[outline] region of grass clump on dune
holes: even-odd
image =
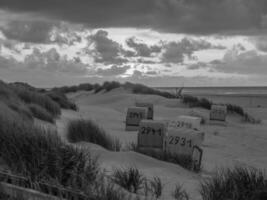
[[[121,186],[127,190],[131,192],[136,193],[142,188],[145,181],[145,177],[143,175],[138,169],[133,167],[130,167],[126,169],[116,169],[113,174],[112,176],[112,180],[117,184]]]
[[[45,121],[49,122],[54,123],[54,119],[53,117],[47,110],[36,104],[29,104],[28,106],[30,110],[34,117],[39,119]]]
[[[0,115],[0,156],[2,159],[13,173],[22,175],[28,177],[33,181],[43,181],[56,183],[65,186],[69,186],[72,188],[81,189],[95,180],[98,172],[98,166],[96,160],[92,158],[90,154],[66,144],[61,141],[56,132],[44,130],[33,126],[33,124],[26,121],[17,119],[13,120]]]
[[[162,182],[160,178],[158,177],[153,177],[153,179],[149,181],[149,189],[156,198],[157,199],[162,195],[163,187],[164,187]]]
[[[172,196],[173,196],[175,200],[188,200],[190,199],[188,194],[182,187],[182,185],[178,184],[177,184],[174,191],[173,190]]]
[[[213,103],[214,102],[207,100],[209,99],[203,98],[199,99],[199,98],[189,95],[184,95],[183,98],[183,103],[189,105],[191,107],[201,107],[210,110]],[[226,104],[227,108],[227,112],[231,113],[235,113],[239,115],[244,117],[246,114],[244,110],[241,106],[230,104]]]
[[[176,96],[175,95],[168,92],[165,92],[151,88],[141,84],[135,84],[128,82],[127,82],[121,86],[125,88],[125,89],[129,89],[132,90],[133,93],[138,94],[144,94],[157,95],[167,98],[176,98]]]
[[[107,92],[108,92],[114,89],[121,87],[121,84],[119,82],[113,81],[111,82],[104,82],[102,86]]]
[[[52,89],[53,93],[54,91],[58,92],[63,93],[68,93],[80,91],[90,91],[96,88],[96,84],[97,85],[99,84],[82,83],[83,84],[80,84],[76,86],[70,86],[56,87]]]
[[[75,92],[83,90],[89,91],[94,90],[94,93],[98,93],[101,91],[109,92],[110,91],[117,88],[121,87],[131,90],[133,93],[138,94],[143,94],[158,95],[167,98],[176,98],[176,96],[175,95],[168,92],[165,92],[151,88],[141,84],[137,84],[128,82],[124,83],[120,83],[115,81],[108,82],[110,81],[107,81],[102,84],[103,85],[97,84],[81,84],[77,86],[68,86],[70,87],[65,86],[60,88],[55,88],[52,90],[57,90],[62,92],[64,93]]]
[[[27,105],[20,104],[16,104],[11,102],[12,103],[8,103],[7,106],[14,111],[21,117],[25,120],[28,120],[33,121],[33,116],[34,118],[33,114]]]
[[[28,104],[33,103],[38,105],[44,108],[54,116],[57,116],[61,114],[61,110],[59,105],[46,95],[33,91],[27,90],[26,88],[20,87],[13,87],[13,89],[20,99],[24,102]]]
[[[61,108],[74,110],[78,110],[78,108],[75,103],[74,103],[69,100],[68,99],[64,93],[53,91],[49,91],[51,92],[46,92],[45,94],[58,104]]]
[[[212,104],[213,103],[205,98],[202,98],[200,99],[196,97],[189,95],[184,95],[182,101],[183,99],[183,103],[189,105],[191,107],[201,107],[207,109],[209,109],[210,111]]]
[[[102,129],[92,121],[90,120],[76,119],[78,120],[72,120],[68,123],[67,132],[67,137],[70,142],[74,143],[83,141],[92,143],[97,144],[109,150],[115,151],[119,151],[121,147],[121,144],[118,139],[115,139],[110,136]]]
[[[208,179],[201,184],[201,188],[200,192],[202,196],[203,200],[223,200],[227,199],[236,200],[262,200],[267,199],[267,180],[265,175],[263,171],[255,169],[242,167],[236,167],[233,169],[225,169],[218,171],[216,175],[210,179]]]
[[[99,184],[97,188],[95,188],[95,198],[91,200],[122,200],[126,200],[128,199],[126,194],[119,189],[114,186],[114,184],[110,183],[105,186],[104,184]]]
[[[129,168],[121,169],[117,169],[113,172],[112,177],[113,182],[118,185],[119,185],[131,193],[142,194],[146,196],[154,196],[157,200],[162,194],[163,188],[163,184],[160,178],[158,177],[154,177],[150,180],[145,177],[137,168],[133,167],[127,167]]]

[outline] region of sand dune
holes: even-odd
[[[201,199],[198,191],[199,185],[199,181],[209,176],[218,168],[225,166],[230,167],[237,164],[250,166],[267,169],[267,158],[266,154],[267,150],[267,133],[266,135],[267,126],[266,122],[267,116],[267,110],[259,110],[255,108],[249,110],[263,118],[263,123],[259,125],[244,124],[238,116],[233,115],[227,117],[227,127],[212,125],[203,125],[201,128],[205,131],[206,135],[203,147],[204,151],[203,162],[203,169],[200,174],[196,174],[184,169],[177,165],[160,161],[134,152],[110,152],[96,145],[83,142],[78,145],[91,150],[95,155],[99,155],[99,160],[102,167],[106,169],[109,173],[114,169],[119,167],[136,166],[148,177],[159,176],[165,184],[162,199],[172,199],[171,195],[176,183],[182,184],[189,193],[193,199]],[[136,100],[148,101],[154,103],[154,114],[156,119],[168,120],[180,115],[188,114],[193,111],[200,113],[204,116],[208,117],[209,113],[207,110],[186,108],[182,103],[175,99],[166,99],[162,97],[151,95],[136,95],[120,88],[107,93],[93,94],[89,92],[80,92],[68,95],[70,98],[75,101],[80,108],[78,112],[64,110],[61,117],[57,122],[57,126],[60,134],[65,140],[65,130],[68,120],[76,118],[92,119],[104,129],[109,134],[120,139],[125,146],[131,142],[136,142],[137,136],[137,132],[125,132],[125,119],[127,107],[132,106]]]

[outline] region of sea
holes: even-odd
[[[247,96],[254,95],[267,95],[267,86],[262,86],[260,87],[183,87],[182,92],[183,94],[196,95],[243,95],[249,95]],[[162,91],[166,91],[174,94],[181,88],[177,87],[158,87],[155,89],[158,89]]]
[[[190,95],[195,96],[201,98],[206,98],[214,102],[215,103],[229,103],[239,105],[246,107],[255,107],[260,108],[264,107],[267,108],[267,87],[183,87],[181,91],[181,94],[186,95]],[[163,91],[166,91],[175,94],[182,88],[176,87],[157,87],[156,89]]]

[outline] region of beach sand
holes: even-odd
[[[173,199],[171,195],[177,183],[182,184],[193,200],[201,199],[199,192],[199,182],[212,175],[216,169],[227,166],[231,167],[235,165],[250,166],[267,170],[267,109],[263,108],[244,108],[257,117],[262,119],[262,124],[247,124],[242,122],[240,117],[236,115],[227,115],[227,127],[207,124],[200,127],[206,134],[203,146],[204,153],[201,173],[197,174],[184,169],[178,165],[160,161],[144,155],[129,151],[115,152],[108,151],[97,145],[84,142],[77,145],[90,148],[91,153],[99,156],[99,161],[103,169],[110,173],[115,169],[130,166],[135,166],[139,169],[149,178],[156,176],[160,177],[164,184],[163,194],[161,198],[166,200]],[[79,112],[67,110],[63,110],[61,118],[57,120],[57,127],[60,135],[65,139],[66,129],[66,125],[70,119],[80,118],[93,120],[109,134],[120,139],[124,145],[137,141],[137,131],[129,132],[125,131],[125,123],[126,111],[128,107],[133,106],[136,100],[148,101],[154,104],[154,116],[156,120],[167,120],[172,119],[180,115],[185,115],[193,111],[199,113],[208,119],[209,111],[198,108],[189,108],[184,105],[177,99],[167,99],[159,96],[151,95],[142,95],[132,94],[128,91],[119,88],[110,92],[104,93],[94,94],[90,92],[79,92],[67,95],[79,106]],[[224,101],[223,96],[219,100]]]

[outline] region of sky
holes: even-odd
[[[0,79],[9,82],[27,82],[38,87],[47,87],[78,84],[83,83],[100,83],[106,81],[135,82],[157,87],[202,86],[267,86],[267,0],[261,0],[44,0],[0,0]]]

